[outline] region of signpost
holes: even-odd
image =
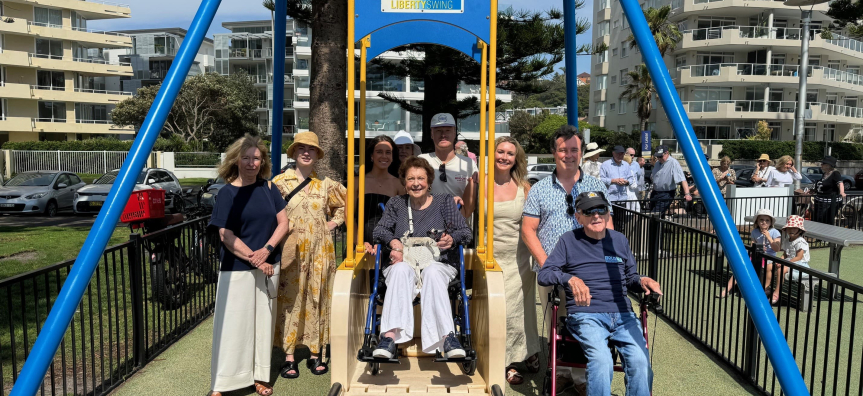
[[[641,136],[641,148],[642,156],[648,155],[649,156],[652,151],[651,131],[642,131]]]

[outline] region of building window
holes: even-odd
[[[63,46],[62,41],[58,40],[49,40],[36,38],[36,56],[41,58],[58,59],[63,59]]]
[[[824,127],[823,140],[826,141],[834,141],[835,137],[835,132],[836,124],[825,124]]]
[[[599,75],[595,80],[595,90],[601,90],[606,89],[607,79],[607,75]]]
[[[607,21],[602,21],[597,24],[599,35],[602,36],[609,35],[609,22]]]
[[[612,51],[612,57],[614,57],[618,56],[618,48],[613,48]]]
[[[597,54],[596,53],[597,59],[596,63],[599,64],[604,63],[608,61],[608,49],[607,49],[603,51]]]
[[[34,25],[55,28],[62,28],[62,10],[56,9],[51,9],[39,7],[34,7]]]
[[[610,8],[610,1],[608,0],[600,0],[600,4],[599,9],[606,9]]]
[[[605,111],[606,103],[605,101],[601,101],[596,104],[596,108],[595,115],[598,116],[605,116]]]
[[[641,125],[639,124],[632,124],[632,128],[631,131],[638,131]]]
[[[74,11],[71,11],[71,16],[72,28],[73,30],[86,31],[87,29],[87,19],[80,14]]]
[[[619,133],[620,132],[625,133],[626,131],[626,126],[624,125],[618,125],[617,129]]]
[[[628,43],[624,41],[625,42],[621,42],[621,58],[624,58],[628,56],[627,51],[627,49]]]
[[[815,141],[816,139],[816,123],[805,122],[804,133],[804,141]]]
[[[61,71],[37,70],[37,89],[60,90],[65,90],[65,73]]]
[[[75,112],[76,122],[81,123],[107,123],[111,121],[109,111],[107,105],[102,105],[83,103],[75,103]]]
[[[621,20],[617,19],[613,21],[613,27],[614,29],[618,29],[620,26],[620,21]]]
[[[616,104],[615,103],[611,103],[610,106],[610,110],[613,111],[615,110],[616,106]]]
[[[38,116],[37,121],[42,122],[66,122],[66,102],[56,102],[38,101]]]
[[[621,99],[620,99],[618,103],[618,114],[625,114],[627,111],[627,107],[628,101]]]
[[[611,83],[612,85],[617,83],[617,76],[612,75],[611,78]]]
[[[622,86],[626,85],[628,78],[628,68],[624,68],[619,71],[619,81],[621,86]]]

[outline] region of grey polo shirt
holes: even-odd
[[[664,163],[657,161],[653,168],[651,177],[654,185],[654,191],[668,191],[675,190],[677,184],[685,180],[685,176],[682,170],[681,166],[677,160],[670,156]]]

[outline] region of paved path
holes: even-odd
[[[0,215],[0,227],[40,227],[59,226],[82,227],[91,227],[97,217],[94,216],[76,216],[70,213],[62,213],[52,218],[39,215]]]

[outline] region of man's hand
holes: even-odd
[[[592,297],[589,292],[588,288],[581,279],[574,276],[572,276],[568,282],[573,294],[574,300],[577,306],[589,306]]]
[[[663,296],[662,290],[661,292],[660,284],[654,280],[648,277],[641,277],[640,282],[645,294],[649,295],[653,292]]]
[[[686,194],[685,195],[685,200],[688,202],[692,201],[692,195],[688,193]]]

